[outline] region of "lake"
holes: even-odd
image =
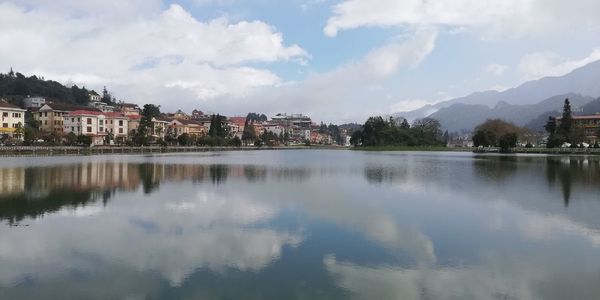
[[[0,299],[600,299],[600,157],[579,156],[512,156],[427,152],[367,152],[324,150],[267,150],[179,154],[0,158]]]

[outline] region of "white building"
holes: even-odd
[[[129,131],[129,118],[121,113],[112,112],[103,113],[106,117],[105,132],[112,134],[113,138],[112,142],[119,144],[123,143],[127,140]]]
[[[25,114],[26,110],[19,108],[19,107],[4,101],[0,99],[0,135],[6,134],[11,137],[19,139],[23,139],[22,133],[18,129],[23,127],[25,123]]]
[[[73,133],[77,135],[83,135],[91,137],[92,141],[92,145],[104,145],[104,140],[107,134],[106,131],[106,116],[100,112],[79,110],[70,112],[64,116],[64,131],[66,134]]]
[[[42,97],[28,97],[23,100],[23,101],[25,108],[29,109],[32,108],[39,108],[43,106],[46,102],[46,99]]]

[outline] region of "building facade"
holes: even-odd
[[[25,123],[25,114],[26,110],[19,108],[19,107],[4,101],[0,99],[0,135],[7,135],[13,138],[22,140],[23,136],[22,129]]]

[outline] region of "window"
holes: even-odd
[[[3,117],[8,117],[9,115],[9,113],[7,112],[3,112]]]
[[[73,118],[71,118],[71,122],[73,122],[74,124],[75,120],[74,118]]]
[[[40,119],[42,117],[42,113],[40,111],[39,115]]]
[[[103,127],[100,127],[99,130],[99,132],[104,132],[105,131]]]
[[[20,118],[21,116],[21,114],[19,113],[13,113],[13,118]]]
[[[99,125],[102,125],[100,126],[104,125],[104,121],[103,120],[99,120]]]
[[[71,131],[74,132],[75,131],[75,127],[71,127]]]
[[[110,120],[110,124],[112,125],[113,124],[113,120]]]
[[[78,118],[78,122],[81,122],[81,118]]]
[[[92,119],[91,118],[87,118],[87,124],[92,124]]]
[[[44,125],[48,125],[48,121],[46,120],[44,120]]]
[[[47,117],[47,112],[44,112],[44,117]]]
[[[119,128],[119,134],[122,134],[123,132],[123,128]]]
[[[92,127],[88,126],[87,128],[87,132],[90,133],[92,132]]]
[[[9,127],[8,123],[3,123],[2,126],[4,128],[8,128]]]
[[[123,126],[123,120],[119,120],[119,126]]]

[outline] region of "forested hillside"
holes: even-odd
[[[20,73],[11,71],[7,73],[0,73],[0,97],[14,104],[23,107],[22,100],[28,96],[40,96],[48,98],[54,101],[82,105],[87,105],[90,91],[84,87],[80,88],[75,85],[71,87],[66,87],[58,82],[50,80],[46,80],[42,77],[33,76],[27,77]]]

